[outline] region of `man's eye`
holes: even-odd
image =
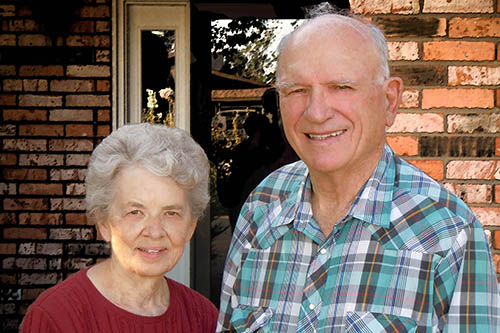
[[[137,216],[142,214],[142,211],[138,210],[133,210],[129,212],[128,213],[128,214],[133,216]]]
[[[286,95],[288,96],[291,95],[301,94],[306,92],[306,89],[302,88],[296,88],[288,90]]]

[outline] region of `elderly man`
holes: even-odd
[[[386,144],[385,130],[395,119],[403,86],[401,79],[389,76],[385,38],[379,29],[362,19],[327,13],[307,21],[284,41],[278,64],[278,83],[283,124],[288,140],[301,159],[272,173],[251,194],[241,211],[227,258],[222,289],[218,331],[301,332],[432,332],[440,331],[497,332],[500,324],[498,284],[487,241],[481,224],[464,203],[426,175],[397,156]]]

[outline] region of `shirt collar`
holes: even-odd
[[[388,227],[390,223],[390,218],[396,172],[392,149],[387,145],[385,145],[383,154],[371,176],[356,197],[347,215],[369,223],[384,227]],[[289,193],[289,197],[278,216],[273,222],[273,228],[294,222],[294,227],[299,230],[303,230],[306,224],[310,219],[312,215],[311,198],[311,184],[308,169],[305,168],[302,181],[298,183],[295,189]]]

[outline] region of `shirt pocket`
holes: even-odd
[[[266,249],[258,249],[252,248],[248,249],[242,253],[241,265],[234,284],[231,302],[234,308],[231,320],[233,328],[238,332],[271,332],[272,321],[275,314],[274,309],[279,300],[281,287],[285,281],[284,273],[286,262],[284,257],[288,255],[281,253],[275,248],[271,247]]]
[[[258,308],[242,305],[238,305],[238,307],[234,310],[232,315],[231,322],[233,329],[237,332],[243,332],[247,333],[254,332],[271,332],[271,319],[273,315],[272,309],[265,307],[256,307]]]
[[[381,313],[369,312],[364,312],[360,311],[356,312],[349,311],[346,315],[345,320],[345,333],[380,333],[382,332],[417,333],[417,324],[413,319],[409,318]]]

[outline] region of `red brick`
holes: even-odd
[[[450,161],[447,166],[446,177],[450,179],[482,179],[489,180],[500,179],[500,172],[499,168],[498,161],[469,160],[467,161]]]
[[[447,116],[447,124],[449,133],[496,133],[500,132],[500,114],[491,114],[484,113],[480,114],[470,114],[466,115],[460,114],[451,114]]]
[[[7,79],[3,80],[3,90],[7,92],[8,91],[22,91],[22,80],[18,79]]]
[[[3,260],[3,268],[6,269],[29,270],[47,270],[47,264],[45,258],[7,258]]]
[[[19,96],[19,106],[25,107],[28,106],[41,107],[39,106],[48,107],[58,107],[62,106],[62,96],[42,95],[38,95],[27,94]]]
[[[432,178],[436,180],[436,181],[440,181],[443,180],[444,170],[443,163],[442,161],[430,160],[408,160],[408,162],[419,168]]]
[[[110,111],[107,109],[99,109],[98,112],[98,121],[102,122],[106,121],[110,121],[111,120]],[[500,90],[498,90],[497,93],[497,95],[500,95]]]
[[[43,121],[47,120],[47,111],[43,110],[36,110],[16,109],[7,109],[3,111],[3,119],[6,121],[10,120],[13,121]]]
[[[47,239],[47,230],[44,228],[14,228],[10,227],[8,228],[4,228],[3,234],[5,239]]]
[[[48,209],[48,199],[44,199],[22,198],[5,198],[3,204],[4,210],[12,211],[19,210],[44,210]]]
[[[18,44],[19,46],[30,47],[37,47],[50,46],[50,40],[47,35],[37,34],[24,34],[19,36]]]
[[[85,21],[81,21],[77,22],[72,25],[71,32],[76,33],[92,33],[95,31],[94,26],[94,21],[87,20]]]
[[[396,117],[394,124],[386,131],[389,133],[420,133],[424,132],[428,133],[433,132],[444,132],[444,117],[442,114],[428,113],[399,113]]]
[[[29,125],[19,125],[19,132],[21,136],[64,136],[64,127],[65,126],[61,125],[31,124]]]
[[[405,0],[397,1],[374,1],[354,0],[350,0],[350,7],[353,12],[362,15],[385,14],[418,14],[420,7],[418,1]]]
[[[66,136],[70,137],[81,136],[79,137],[85,136],[83,137],[93,136],[93,125],[79,124],[69,124],[64,126],[66,126]]]
[[[110,127],[107,125],[99,125],[97,131],[97,136],[100,137],[104,137],[110,134]]]
[[[68,65],[67,70],[67,76],[70,77],[110,77],[111,73],[110,66],[106,65]]]
[[[56,181],[65,180],[80,181],[84,181],[87,171],[86,169],[51,169],[50,172],[50,179]]]
[[[59,109],[55,110],[51,110],[49,113],[49,121],[63,121],[67,122],[74,121],[93,121],[93,111],[89,109]]]
[[[77,196],[83,195],[81,196],[85,195],[85,184],[83,183],[72,183],[66,185],[66,192],[64,192],[68,195],[79,195]]]
[[[1,275],[0,273],[0,283],[4,284],[5,285],[10,285],[17,284],[16,279],[16,275],[15,273],[11,274],[6,273],[2,273]]]
[[[439,0],[426,0],[424,2],[423,13],[493,13],[493,0],[475,0],[461,1]]]
[[[4,153],[0,154],[0,165],[13,165],[17,164],[17,155],[15,154],[11,154]]]
[[[50,184],[36,183],[24,183],[19,185],[19,194],[44,195],[62,195],[62,184],[48,183]]]
[[[53,285],[63,280],[62,274],[60,273],[51,272],[51,273],[20,273],[19,284],[22,285],[44,285],[49,284]]]
[[[111,30],[111,25],[109,21],[97,21],[96,24],[96,32],[110,32]]]
[[[10,20],[8,26],[9,24],[9,31],[14,32],[34,32],[39,31],[39,27],[36,22],[36,21],[29,19],[18,19],[14,20]]]
[[[422,92],[422,109],[443,108],[493,108],[494,102],[494,94],[492,90],[482,89],[453,89],[438,88],[434,89],[424,89]]]
[[[66,165],[69,166],[87,166],[88,163],[90,159],[90,155],[86,154],[67,154],[66,157]]]
[[[0,77],[15,76],[16,74],[16,66],[12,65],[0,65]]]
[[[475,61],[494,60],[495,52],[495,44],[491,42],[480,42],[458,41],[435,41],[431,42],[423,42],[423,60],[431,61],[432,60],[452,60]]]
[[[497,230],[493,232],[493,245],[494,249],[500,250],[500,230]]]
[[[109,63],[111,60],[111,54],[109,50],[96,50],[96,63]]]
[[[61,92],[94,92],[94,84],[93,80],[65,80],[60,79],[56,80],[50,80],[50,91]]]
[[[476,37],[500,37],[500,18],[488,17],[482,17],[468,18],[460,17],[458,18],[451,18],[449,22],[449,38]]]
[[[496,185],[494,186],[495,192],[495,201],[496,203],[500,203],[500,185]]]
[[[12,124],[0,124],[0,136],[15,136],[16,134],[16,125]]]
[[[105,5],[100,5],[98,6],[85,6],[81,8],[80,12],[80,16],[83,18],[106,18],[110,17],[110,10],[109,6]]]
[[[5,17],[11,17],[15,16],[16,9],[16,5],[6,4],[5,3],[0,5],[0,16]]]
[[[52,198],[54,199],[50,199],[50,208],[52,211],[59,210],[80,210],[82,211],[86,209],[86,203],[84,199],[70,198]]]
[[[24,166],[60,166],[64,164],[64,155],[52,154],[21,154],[19,160],[19,165]]]
[[[92,151],[94,147],[92,140],[82,139],[55,139],[49,141],[49,150],[54,151]]]
[[[53,65],[49,66],[37,65],[24,65],[20,67],[19,74],[21,76],[63,76],[64,74],[63,66],[61,65]]]
[[[96,85],[97,83],[97,91],[102,92],[109,92],[111,89],[111,84],[109,80],[97,80]]]
[[[17,104],[16,99],[16,95],[10,94],[0,94],[0,105],[5,106],[16,106]]]
[[[389,145],[396,153],[402,156],[413,156],[418,155],[418,138],[411,136],[390,136],[386,138]]]
[[[22,298],[24,300],[35,300],[40,294],[46,290],[45,288],[25,288],[23,289]]]
[[[92,240],[94,237],[94,228],[52,228],[49,234],[49,239],[64,240]]]
[[[29,213],[23,213],[19,214],[19,224],[22,225],[59,225],[63,224],[63,218],[62,214],[58,213],[37,213],[31,212]]]
[[[17,224],[16,219],[16,214],[14,213],[4,213],[0,212],[0,225],[6,225],[13,224]]]
[[[66,219],[66,225],[84,225],[91,224],[90,221],[87,220],[87,217],[85,213],[69,213],[65,215]]]
[[[22,169],[4,169],[3,171],[3,175],[5,179],[12,180],[46,180],[47,178],[47,171],[43,169],[32,169],[24,168]]]
[[[66,106],[85,107],[109,107],[111,103],[110,102],[110,95],[85,95],[66,95]]]
[[[471,207],[471,209],[476,217],[477,217],[483,226],[500,226],[500,207]]]
[[[0,34],[0,46],[9,46],[13,47],[16,46],[16,35],[12,34]]]
[[[76,271],[79,271],[84,269],[89,266],[93,263],[93,259],[91,258],[68,258],[64,260],[63,265],[64,269]]]
[[[23,82],[23,88],[25,91],[36,92],[44,92],[48,91],[48,81],[43,79],[24,79]]]
[[[496,85],[500,85],[500,67],[472,66],[448,66],[448,81],[450,86],[471,85],[475,86]]]
[[[46,150],[46,140],[40,139],[3,139],[3,149],[10,151],[14,150],[29,151],[42,151]]]
[[[500,89],[499,89],[497,90],[496,91],[496,107],[500,107]]]
[[[0,254],[5,255],[12,254],[16,254],[16,243],[0,243]]]
[[[464,184],[448,183],[444,185],[446,188],[458,196],[464,201],[469,204],[482,203],[492,203],[492,186],[484,184]]]

